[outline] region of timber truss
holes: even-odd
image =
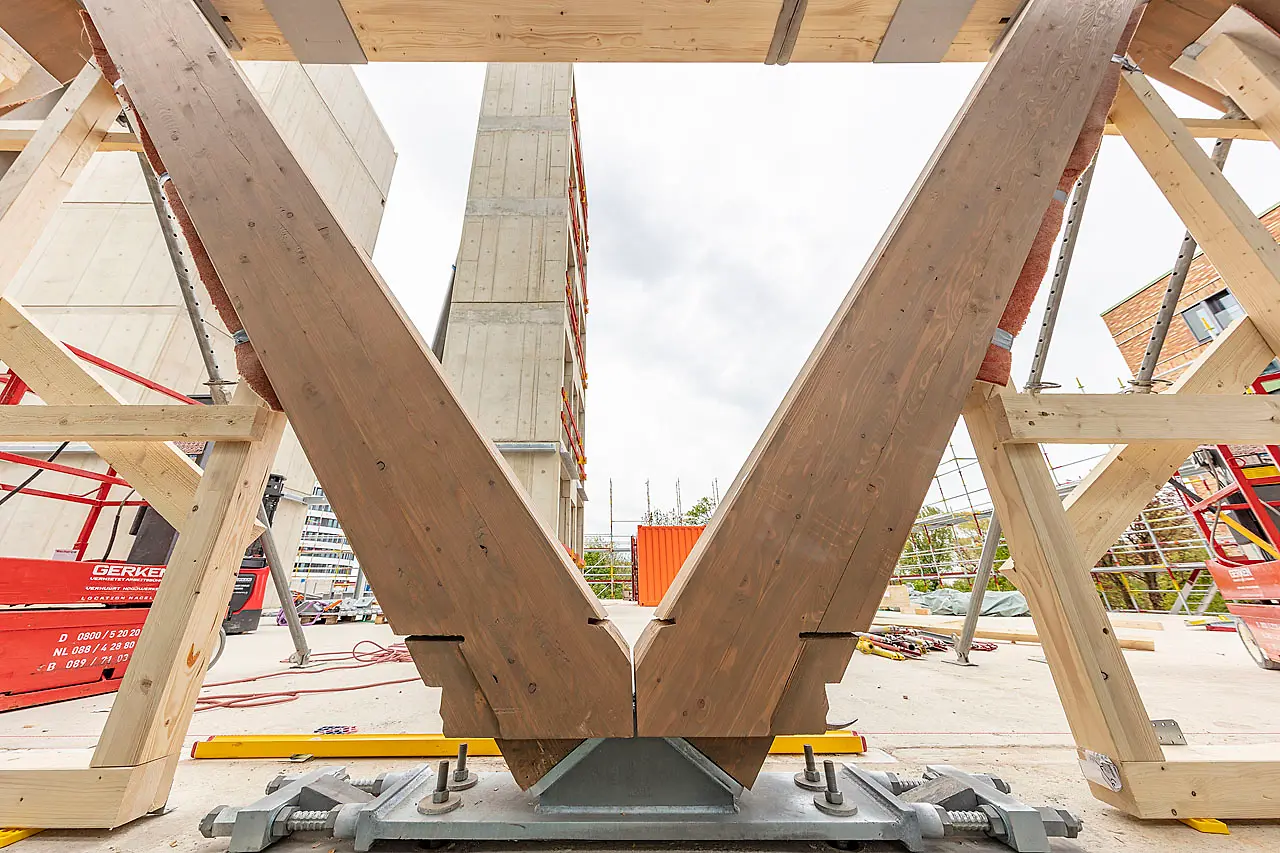
[[[956,419],[964,415],[1017,562],[1013,575],[1028,598],[1093,793],[1136,817],[1280,817],[1280,761],[1161,750],[1087,571],[1200,441],[1280,441],[1273,401],[1241,396],[1223,418],[1208,395],[1239,395],[1280,349],[1280,248],[1195,141],[1195,135],[1280,139],[1280,37],[1259,19],[1210,0],[1208,19],[1167,0],[1152,0],[1145,14],[1164,42],[1139,25],[1131,49],[1147,70],[1209,100],[1228,92],[1249,118],[1184,124],[1131,62],[1125,65],[1110,117],[1247,311],[1165,395],[1118,397],[1021,395],[974,381],[1045,213],[1134,10],[1134,0],[1054,0],[977,4],[943,41],[950,59],[992,54],[984,73],[791,389],[635,650],[634,672],[625,642],[442,377],[439,363],[322,200],[243,77],[232,54],[304,58],[305,32],[271,30],[265,4],[207,0],[213,28],[192,0],[83,0],[256,351],[397,632],[404,634],[424,682],[444,688],[441,709],[447,735],[497,738],[520,789],[532,788],[587,739],[647,737],[684,741],[740,786],[754,783],[773,734],[823,730],[826,683],[839,680],[872,616]],[[89,768],[0,770],[0,826],[115,827],[164,804],[216,630],[284,422],[243,385],[219,416],[122,404],[16,305],[0,298],[0,356],[55,412],[0,412],[0,436],[84,437],[182,534]],[[84,52],[80,21],[33,0],[0,9],[0,101],[42,73],[68,85],[48,120],[0,136],[18,158],[0,180],[0,291],[12,278],[92,152],[138,141],[114,125],[121,104],[94,64],[56,71]],[[803,20],[805,3],[770,3],[758,56],[730,47],[759,35],[712,3],[680,20],[685,42],[642,50],[625,37],[656,4],[621,0],[569,3],[577,38],[533,14],[518,47],[538,43],[535,57],[481,38],[465,57],[404,47],[444,18],[415,21],[381,0],[315,2],[315,26],[347,23],[344,59],[399,59],[659,59],[688,44],[711,45],[697,60],[871,59],[822,53]],[[1037,444],[1056,441],[1121,442],[1063,505]],[[912,45],[933,23],[905,0],[870,39]],[[207,435],[219,440],[203,476],[166,438]],[[1171,38],[1194,48],[1180,56],[1156,48]],[[1248,4],[1280,24],[1280,3]],[[991,5],[1009,18],[975,28]],[[464,31],[473,4],[454,3]]]

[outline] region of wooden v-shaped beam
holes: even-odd
[[[866,629],[923,498],[1134,4],[1128,0],[1089,2],[1032,0],[973,90],[950,130],[790,390],[635,649],[639,735],[763,738],[799,724],[802,731],[822,731],[827,708],[822,683],[840,680],[853,648],[852,632]],[[737,768],[740,780],[754,775],[758,765]]]
[[[233,60],[189,0],[89,0],[86,5],[120,71],[143,123],[147,127],[308,454],[396,631],[407,635],[427,682],[444,686],[446,718],[508,741],[632,735],[632,674],[626,646],[559,543],[540,525],[507,467],[461,408],[428,348],[367,259],[343,231],[280,136]]]

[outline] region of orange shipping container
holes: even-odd
[[[667,591],[706,525],[686,526],[638,526],[636,537],[636,550],[638,597],[639,604],[646,606],[656,606]]]

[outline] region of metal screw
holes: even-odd
[[[286,819],[285,828],[290,832],[312,832],[325,830],[329,815],[329,810],[293,810]]]
[[[947,810],[946,815],[946,821],[953,832],[985,832],[990,828],[991,823],[987,815],[983,811],[969,810]]]
[[[442,760],[439,762],[435,782],[435,788],[432,797],[433,803],[439,804],[444,803],[449,799],[450,793],[448,789],[449,771],[449,760]]]
[[[457,761],[453,776],[454,781],[459,782],[466,781],[468,773],[467,766],[468,744],[464,742],[459,745],[457,756]]]
[[[835,765],[833,761],[829,760],[824,760],[823,764],[826,782],[826,789],[825,798],[828,803],[835,805],[840,805],[844,803],[843,794],[839,789],[836,777]]]
[[[817,769],[815,757],[813,749],[811,745],[805,744],[803,748],[805,765],[804,778],[811,782],[819,782],[822,778]]]

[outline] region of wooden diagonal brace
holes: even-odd
[[[626,648],[563,548],[541,525],[506,465],[461,407],[417,331],[401,311],[363,252],[353,245],[279,133],[225,48],[188,0],[89,0],[86,4],[144,124],[155,129],[154,142],[314,467],[394,627],[403,634],[459,638],[472,679],[460,689],[481,688],[506,740],[632,735],[631,670]]]
[[[838,635],[866,628],[879,600],[1039,226],[1132,10],[1128,0],[1085,4],[1032,0],[1000,48],[796,381],[674,583],[636,649],[637,714],[641,736],[756,737],[771,734],[774,714],[798,671],[803,634]],[[1005,156],[975,156],[999,149]]]

